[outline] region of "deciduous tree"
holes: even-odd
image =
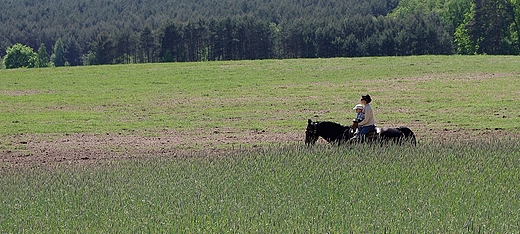
[[[18,43],[6,49],[6,55],[4,58],[4,65],[6,69],[24,67],[31,68],[35,66],[37,60],[38,60],[37,55],[31,47],[25,45]]]

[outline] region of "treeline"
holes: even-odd
[[[112,37],[129,31],[134,34],[139,33],[148,27],[153,33],[158,33],[169,22],[184,24],[201,20],[250,17],[256,20],[266,21],[280,25],[295,21],[321,21],[334,22],[355,14],[366,15],[385,15],[394,9],[397,5],[399,0],[286,0],[196,0],[109,0],[22,0],[18,1],[8,0],[0,0],[0,21],[2,25],[0,29],[0,56],[4,57],[7,47],[20,43],[37,49],[42,43],[46,45],[48,51],[52,51],[54,43],[60,38],[63,42],[67,61],[72,65],[78,65],[82,63],[81,56],[86,54],[90,51],[94,41],[102,34],[106,32]]]
[[[248,17],[219,20],[200,20],[194,23],[168,23],[155,32],[148,28],[136,32],[130,29],[122,30],[117,33],[101,32],[91,44],[90,52],[81,56],[81,63],[72,64],[69,60],[70,65],[85,65],[127,63],[172,62],[282,58],[294,58],[380,56],[411,55],[418,54],[449,54],[453,52],[452,37],[444,28],[440,18],[434,14],[429,15],[415,14],[412,20],[388,17],[356,16],[332,23],[296,22],[282,26],[269,22]]]
[[[166,1],[153,5],[153,1],[148,2],[137,0],[122,2],[118,1],[102,1],[101,15],[92,10],[92,4],[100,0],[67,2],[63,9],[76,9],[77,19],[62,18],[78,28],[74,28],[56,18],[61,15],[51,8],[41,10],[36,2],[25,0],[18,3],[36,11],[39,19],[33,19],[32,24],[8,25],[11,30],[23,28],[16,36],[4,36],[3,44],[6,48],[17,42],[33,48],[44,47],[49,51],[55,51],[55,43],[59,40],[63,47],[62,56],[68,65],[80,65],[182,61],[228,60],[278,58],[344,57],[367,56],[389,56],[431,54],[518,54],[520,50],[519,36],[520,0],[400,0],[340,1],[325,0],[239,1]],[[39,28],[35,26],[40,22],[46,22],[51,19],[52,24]],[[45,0],[53,4],[64,3],[60,0]],[[25,36],[22,32],[36,32]],[[26,17],[36,17],[34,12]],[[0,14],[1,21],[7,18]],[[19,39],[14,41],[6,37]]]
[[[203,20],[193,23],[182,24],[168,23],[155,33],[146,28],[142,32],[123,31],[119,34],[101,33],[93,43],[92,49],[85,59],[86,64],[132,63],[151,62],[226,60],[259,59],[272,58],[296,58],[374,56],[428,54],[449,54],[453,52],[452,37],[444,28],[440,19],[434,15],[425,15],[416,14],[413,19],[404,20],[397,18],[358,16],[350,18],[334,23],[319,23],[297,22],[287,24],[283,27],[276,24],[247,17],[236,19],[213,20],[207,21]]]

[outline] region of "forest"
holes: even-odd
[[[313,58],[375,56],[398,56],[432,54],[509,54],[516,55],[520,53],[520,0],[290,0],[202,0],[198,1],[178,0],[108,0],[0,0],[0,55],[6,68],[11,68],[17,51],[24,51],[32,58],[21,66],[30,67],[132,63],[165,62],[283,58]]]

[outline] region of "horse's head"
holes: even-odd
[[[314,122],[310,119],[308,119],[308,124],[306,129],[305,144],[308,145],[313,144],[317,141],[319,136],[317,134],[317,126],[318,122]]]

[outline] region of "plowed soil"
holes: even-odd
[[[220,130],[200,130],[191,132],[163,131],[159,132],[88,134],[79,133],[71,134],[57,134],[29,135],[25,134],[0,138],[0,167],[6,167],[16,165],[44,165],[90,163],[101,163],[108,160],[113,160],[143,157],[181,157],[200,150],[210,155],[214,155],[220,152],[240,147],[255,147],[260,144],[280,143],[303,142],[304,133],[272,133],[264,131],[253,131],[243,132],[218,129]]]
[[[231,129],[204,130],[200,129],[192,132],[183,132],[168,130],[157,132],[140,132],[118,133],[92,134],[77,133],[73,134],[55,134],[3,136],[0,137],[0,167],[43,165],[96,164],[114,160],[148,157],[182,157],[197,152],[204,152],[203,155],[214,156],[225,151],[241,148],[253,148],[260,145],[277,144],[303,144],[304,138],[304,129],[300,132],[280,133],[265,131],[239,131]],[[509,133],[500,129],[490,129],[475,131],[449,130],[445,129],[437,130],[427,130],[414,128],[419,142],[426,143],[432,140],[471,140],[489,137],[519,137],[517,133]],[[317,144],[327,144],[321,137]]]

